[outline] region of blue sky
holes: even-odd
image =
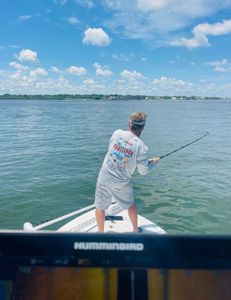
[[[231,97],[231,0],[122,0],[1,0],[0,8],[0,94],[57,94],[61,93],[76,94],[105,94],[180,95],[216,96]]]

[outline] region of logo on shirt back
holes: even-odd
[[[114,149],[119,150],[117,151],[130,155],[128,156],[132,156],[133,152],[132,150],[122,146],[123,145],[115,144],[113,146]]]
[[[119,138],[113,145],[110,151],[107,163],[110,168],[117,169],[126,169],[128,166],[128,162],[129,160],[132,156],[134,152],[131,148],[132,148],[133,145],[129,142],[122,138]]]

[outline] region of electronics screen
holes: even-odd
[[[56,299],[100,299],[104,300],[117,299],[162,299],[166,300],[185,299],[213,299],[230,299],[231,291],[231,237],[217,236],[185,236],[130,234],[92,234],[38,233],[8,232],[0,233],[0,299],[33,299],[37,300]]]

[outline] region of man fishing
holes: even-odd
[[[133,112],[129,119],[128,127],[127,131],[119,129],[114,132],[110,139],[108,151],[104,159],[104,161],[98,176],[95,195],[95,205],[96,207],[95,214],[99,232],[104,232],[105,213],[112,201],[112,200],[118,203],[123,209],[127,209],[129,217],[131,221],[134,232],[138,232],[137,215],[137,210],[135,202],[134,203],[133,189],[131,182],[131,177],[136,169],[142,175],[144,175],[154,168],[159,161],[159,157],[148,158],[148,148],[139,137],[141,134],[144,128],[147,116],[144,112]]]

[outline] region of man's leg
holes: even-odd
[[[101,210],[97,208],[96,207],[95,213],[96,221],[98,226],[99,232],[104,232],[104,228],[105,216],[105,211]]]
[[[138,232],[137,216],[137,209],[135,204],[133,204],[128,210],[128,214],[131,221],[133,227],[133,231],[136,232]]]
[[[111,194],[108,188],[104,185],[97,181],[95,196],[95,207],[96,205],[95,213],[96,221],[98,228],[99,232],[104,232],[105,214],[105,210],[110,204],[111,200]],[[105,209],[101,209],[102,208],[103,208]]]

